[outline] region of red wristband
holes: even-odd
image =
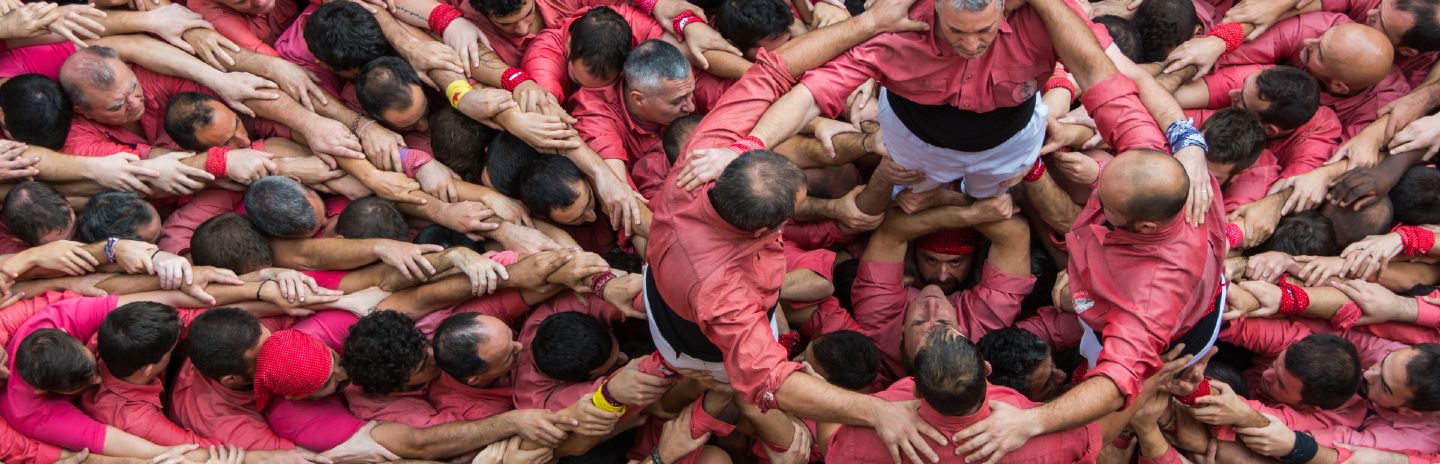
[[[610,281],[616,277],[614,273],[610,271],[606,271],[604,272],[593,275],[591,279],[591,287],[593,294],[603,297],[604,290]]]
[[[783,346],[789,353],[794,353],[796,348],[798,347],[801,341],[799,332],[789,332],[780,335],[777,339],[777,342]]]
[[[1226,23],[1214,26],[1211,30],[1209,35],[1222,39],[1225,42],[1226,48],[1224,53],[1229,53],[1239,48],[1244,43],[1244,34],[1243,25],[1236,23]]]
[[[414,178],[416,174],[421,167],[434,159],[430,153],[418,149],[401,148],[402,162],[402,170],[407,177]]]
[[[461,10],[443,3],[432,9],[428,17],[427,22],[431,30],[437,35],[443,36],[445,31],[451,23],[462,15]]]
[[[1401,254],[1411,256],[1422,256],[1428,254],[1433,247],[1435,242],[1435,237],[1433,233],[1426,229],[1416,226],[1398,226],[1392,230],[1398,234],[1401,240],[1402,246]]]
[[[513,92],[517,86],[526,81],[532,81],[533,79],[527,72],[521,69],[512,67],[507,69],[502,73],[501,86],[504,90]]]
[[[1177,401],[1188,406],[1194,406],[1198,399],[1207,396],[1211,395],[1211,390],[1209,386],[1209,379],[1207,376],[1198,386],[1194,391],[1187,395],[1175,397]]]
[[[707,24],[707,22],[702,18],[690,11],[686,10],[677,15],[672,21],[672,30],[681,41],[685,40],[685,27],[691,24]]]
[[[765,149],[765,144],[759,138],[752,136],[748,136],[738,140],[728,147],[738,154],[743,154],[750,151],[757,150],[761,150]]]
[[[1069,79],[1062,75],[1054,75],[1046,83],[1041,94],[1047,93],[1051,90],[1056,89],[1067,89],[1071,94],[1071,102],[1078,98],[1078,93],[1072,82]]]
[[[1037,158],[1031,170],[1024,176],[1023,181],[1029,183],[1040,179],[1046,171],[1046,168],[1042,158]]]
[[[1282,293],[1279,308],[1279,313],[1286,316],[1301,314],[1307,309],[1310,303],[1308,293],[1302,288],[1287,281],[1290,275],[1286,274],[1281,277],[1278,286]]]
[[[655,7],[659,0],[633,0],[634,5],[643,12],[647,15],[652,15]]]
[[[219,146],[208,148],[205,164],[205,170],[218,179],[225,178],[227,165],[229,147]]]
[[[1227,223],[1225,227],[1225,235],[1230,248],[1234,249],[1238,247],[1243,243],[1244,233],[1242,229],[1235,223]]]

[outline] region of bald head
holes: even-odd
[[[1189,191],[1189,181],[1183,166],[1171,156],[1154,150],[1132,150],[1117,157],[1106,166],[1100,181],[1099,193],[1101,201],[1107,209],[1122,216],[1122,222],[1132,224],[1139,221],[1166,221],[1174,218],[1182,209]]]
[[[1321,51],[1325,65],[1331,72],[1331,80],[1343,82],[1353,92],[1375,85],[1385,78],[1393,63],[1393,46],[1385,35],[1378,30],[1365,25],[1352,23],[1340,25],[1325,32],[1321,37]]]
[[[123,66],[116,51],[102,46],[91,46],[79,49],[63,63],[59,73],[60,83],[74,105],[81,107],[87,106],[84,88],[108,89],[114,85],[116,80],[116,67]]]

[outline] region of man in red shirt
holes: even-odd
[[[608,86],[618,81],[625,54],[632,48],[647,40],[664,37],[665,29],[651,17],[626,4],[586,8],[558,27],[545,30],[534,40],[525,52],[522,68],[529,73],[539,85],[562,101],[581,88],[594,88]]]

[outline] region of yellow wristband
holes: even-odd
[[[464,95],[473,89],[470,83],[469,83],[464,80],[458,80],[449,84],[446,89],[446,95],[452,106],[458,109],[458,105]]]
[[[601,387],[596,390],[592,396],[592,403],[600,410],[608,412],[615,412],[624,414],[627,408],[623,403],[617,406],[610,403],[604,396],[603,391],[606,385],[602,383]]]

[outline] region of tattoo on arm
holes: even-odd
[[[402,6],[397,5],[396,8],[399,11],[409,15],[416,18],[423,20],[427,20],[427,18],[414,11],[412,11]]]

